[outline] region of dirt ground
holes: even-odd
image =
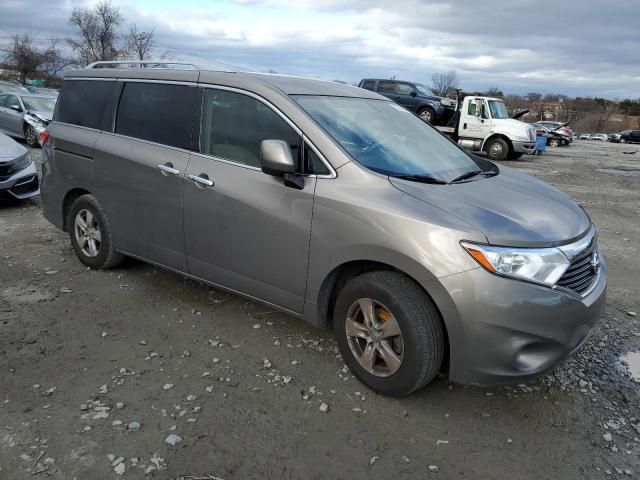
[[[398,400],[375,395],[351,376],[341,360],[331,335],[270,309],[134,260],[113,271],[88,271],[75,257],[66,234],[55,229],[41,215],[40,201],[0,205],[0,479],[47,478],[68,480],[132,478],[189,479],[370,479],[396,478],[539,479],[638,478],[640,471],[640,388],[620,362],[620,354],[640,351],[640,272],[640,147],[577,140],[572,146],[507,163],[548,181],[581,201],[599,229],[601,250],[608,263],[610,278],[607,310],[583,351],[547,376],[513,388],[483,389],[452,385],[442,378],[409,398]]]

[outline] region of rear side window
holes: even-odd
[[[183,149],[191,149],[191,137],[196,91],[194,87],[182,85],[136,82],[130,82],[125,84],[120,100],[116,118],[115,133],[131,137],[150,141]]]
[[[378,92],[389,93],[395,93],[395,82],[389,81],[380,81],[378,87]]]
[[[104,115],[110,97],[116,82],[93,80],[66,80],[63,85],[57,104],[54,116],[54,120],[59,122],[96,129],[101,129]]]
[[[373,90],[375,85],[375,81],[373,80],[366,80],[362,82],[361,88],[369,90]]]
[[[247,95],[223,90],[205,89],[202,111],[202,123],[200,144],[201,153],[229,160],[238,163],[260,168],[260,146],[262,139],[285,140],[292,150],[293,159],[300,159],[300,138],[287,122],[268,106],[252,97]]]

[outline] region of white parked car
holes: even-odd
[[[594,134],[591,136],[591,140],[604,141],[604,142],[608,141],[608,135],[601,133],[596,133],[598,134]]]
[[[591,140],[592,135],[588,133],[583,133],[585,134],[581,134],[579,138],[581,139],[579,140]]]

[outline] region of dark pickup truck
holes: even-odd
[[[404,107],[416,113],[424,120],[435,125],[446,125],[455,112],[456,103],[454,100],[437,96],[426,87],[418,83],[405,81],[377,79],[364,79],[359,82],[358,86],[365,89],[376,92],[393,100]]]

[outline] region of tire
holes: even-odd
[[[93,269],[109,269],[118,265],[126,258],[115,251],[111,229],[106,214],[93,195],[83,195],[76,199],[69,210],[66,224],[68,228],[71,243],[78,258],[83,264]],[[87,231],[89,236],[84,235]]]
[[[24,135],[26,143],[31,147],[34,148],[39,146],[37,135],[33,126],[29,125],[30,124],[25,124],[24,127]]]
[[[434,110],[429,107],[421,108],[418,112],[418,116],[423,120],[428,123],[432,124],[434,122],[435,118],[435,114]]]
[[[514,160],[518,159],[523,156],[523,153],[515,152],[510,152],[507,156],[508,159],[510,160]]]
[[[556,139],[557,138],[553,138],[549,140],[549,146],[554,147],[559,147],[560,145],[560,140]]]
[[[491,160],[500,161],[505,160],[509,153],[509,147],[506,141],[500,138],[493,138],[485,145],[484,149],[488,156]]]
[[[437,374],[443,362],[445,346],[444,331],[439,313],[430,298],[416,283],[402,274],[386,271],[377,271],[363,274],[350,280],[340,292],[335,303],[333,327],[343,359],[356,377],[364,384],[380,394],[396,397],[406,396],[428,384]],[[364,313],[370,301],[373,306],[370,310],[379,327],[366,333]],[[358,336],[350,336],[346,327],[356,324],[361,326],[350,330],[358,332]],[[373,363],[364,361],[368,349],[373,352]],[[385,358],[391,358],[389,351],[391,347],[395,356],[394,362],[386,363]],[[387,325],[391,328],[386,330],[390,337],[383,336]],[[365,367],[366,362],[374,368]],[[394,336],[393,332],[401,333]]]

